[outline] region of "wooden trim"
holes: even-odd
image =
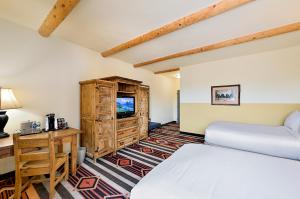
[[[171,72],[178,71],[181,69],[179,68],[173,68],[171,69],[163,70],[155,72],[153,73],[156,74],[168,73]]]
[[[112,81],[118,82],[131,83],[138,84],[138,85],[142,83],[143,82],[138,80],[126,78],[118,76],[111,76],[109,77],[101,78],[101,80]]]
[[[48,37],[60,24],[68,15],[70,13],[80,0],[57,0],[57,1],[53,7],[50,11],[48,15],[41,26],[40,25],[39,31],[38,31],[41,36]]]
[[[184,17],[172,22],[146,33],[126,42],[116,46],[112,48],[101,53],[102,57],[107,57],[124,50],[159,37],[167,34],[181,29],[196,23],[207,19],[223,13],[232,9],[250,2],[255,0],[222,0],[217,3]]]
[[[209,45],[196,48],[165,56],[161,57],[151,60],[140,63],[135,64],[134,67],[141,67],[147,65],[172,59],[189,55],[198,54],[196,53],[201,53],[213,50],[231,46],[240,44],[252,41],[275,36],[291,32],[300,30],[300,22],[296,22],[298,23],[294,23],[267,30],[251,34],[236,38],[227,40]]]
[[[175,121],[171,121],[163,124],[161,124],[161,126],[165,126],[169,124],[173,124],[178,122]]]
[[[180,131],[180,134],[190,135],[200,137],[204,139],[205,137],[205,135],[201,134],[200,134],[189,132]]]

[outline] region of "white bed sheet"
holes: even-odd
[[[280,157],[293,159],[300,160],[300,140],[296,133],[291,132],[291,130],[286,127],[282,126],[271,126],[263,125],[247,124],[228,122],[215,122],[210,125],[206,130],[205,135],[205,141],[210,144],[218,145],[232,148],[254,152],[259,153]]]
[[[186,144],[172,155],[172,156],[157,166],[150,172],[133,188],[130,198],[133,199],[300,199],[300,162],[298,161],[280,158],[215,146],[196,144]]]

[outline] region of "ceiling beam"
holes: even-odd
[[[189,50],[184,51],[169,55],[161,57],[151,60],[135,64],[134,63],[134,67],[141,67],[147,65],[172,59],[190,55],[201,53],[213,50],[227,47],[244,43],[248,42],[265,38],[267,38],[291,32],[300,30],[300,22],[296,22],[298,23],[294,23],[275,28],[252,34],[232,39],[227,40],[209,45],[196,48]]]
[[[146,33],[133,39],[121,44],[114,47],[101,53],[102,57],[107,57],[124,50],[135,46],[156,38],[186,27],[201,21],[220,14],[245,4],[249,2],[256,1],[254,0],[222,0],[217,3],[184,17],[165,25]]]
[[[40,27],[38,31],[40,35],[45,36],[43,37],[48,37],[59,25],[68,15],[77,4],[80,0],[57,0],[57,1]]]
[[[153,73],[156,74],[168,73],[171,72],[178,71],[181,69],[179,68],[173,68],[171,69],[163,70],[155,72]]]

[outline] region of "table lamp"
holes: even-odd
[[[0,138],[9,137],[9,134],[4,132],[4,127],[5,127],[7,123],[9,118],[8,117],[6,114],[6,110],[9,109],[14,109],[21,108],[21,106],[15,97],[13,93],[12,89],[2,88],[0,86]]]

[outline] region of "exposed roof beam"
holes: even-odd
[[[135,38],[126,42],[116,46],[108,50],[101,53],[102,57],[107,57],[124,50],[135,46],[148,41],[159,37],[175,31],[191,25],[203,20],[204,20],[230,10],[247,3],[256,0],[222,0],[217,3],[205,8],[198,11],[194,13],[179,19],[168,24],[162,26],[156,29]]]
[[[59,25],[68,15],[77,4],[80,0],[57,0],[57,1],[53,7],[50,11],[48,15],[39,29],[39,34],[45,37],[48,37]]]
[[[204,52],[222,48],[240,44],[252,41],[275,36],[286,33],[295,31],[300,30],[300,22],[296,22],[298,23],[294,23],[275,28],[252,34],[232,39],[227,40],[209,45],[184,51],[169,55],[161,57],[151,60],[140,63],[135,64],[134,67],[141,67],[147,65],[172,59],[185,56]]]
[[[173,68],[171,69],[163,70],[155,72],[153,73],[156,74],[168,73],[171,72],[178,71],[181,69],[179,68]]]

